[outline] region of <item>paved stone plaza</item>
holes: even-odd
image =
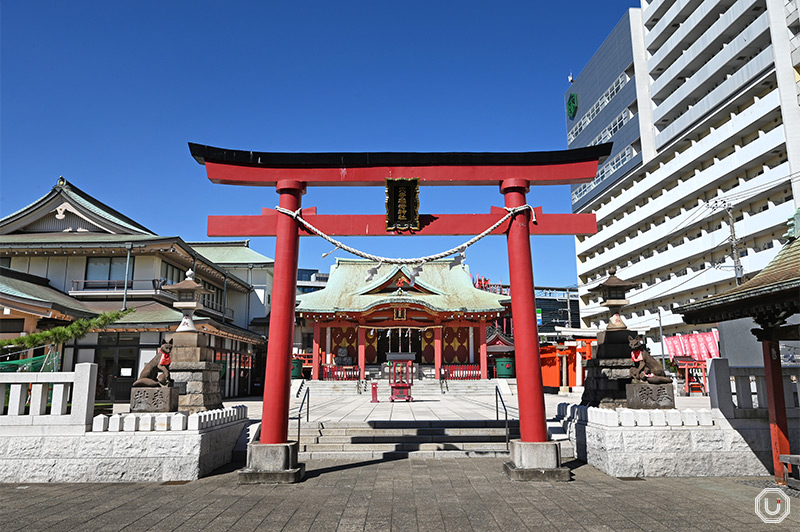
[[[237,485],[236,473],[228,471],[186,484],[21,484],[0,486],[0,521],[3,530],[95,531],[114,530],[174,530],[399,531],[424,531],[609,530],[740,531],[797,530],[800,526],[800,499],[795,498],[791,516],[780,525],[764,525],[754,513],[754,498],[769,479],[664,478],[629,481],[609,477],[586,465],[571,463],[574,480],[568,483],[522,483],[509,480],[503,475],[501,459],[402,460],[345,464],[319,460],[308,463],[307,480],[295,485]]]
[[[611,477],[579,461],[566,461],[574,479],[567,483],[514,482],[504,475],[501,458],[408,459],[356,461],[308,460],[306,480],[296,485],[238,485],[234,465],[201,480],[185,483],[65,484],[0,484],[0,530],[85,530],[170,530],[405,531],[628,530],[717,531],[800,530],[800,493],[786,489],[795,507],[782,525],[764,525],[754,512],[754,498],[771,483],[771,478],[660,478],[627,480]],[[435,416],[446,419],[494,417],[493,397],[477,397],[467,401],[451,396],[429,401],[372,405],[363,397],[317,400],[312,406],[312,420],[359,420],[391,417],[417,419]],[[707,397],[680,398],[683,408],[707,408]],[[559,402],[578,400],[575,396],[545,396],[549,416]],[[252,417],[258,418],[260,404],[256,400],[238,402],[248,404]]]

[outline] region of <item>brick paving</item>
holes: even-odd
[[[545,530],[549,531],[642,530],[764,531],[800,529],[800,498],[791,498],[796,507],[781,525],[764,525],[754,513],[754,498],[769,479],[710,478],[623,480],[610,477],[581,462],[569,462],[574,477],[570,483],[528,483],[511,481],[503,475],[501,459],[453,459],[409,459],[347,463],[323,460],[309,461],[307,479],[296,485],[239,485],[232,467],[205,478],[184,484],[0,484],[0,530],[97,531],[191,531],[195,530],[268,531],[488,531]]]
[[[745,531],[800,530],[800,492],[785,489],[795,505],[790,516],[780,525],[764,525],[754,513],[754,497],[771,482],[769,478],[661,478],[626,480],[610,477],[578,460],[565,463],[572,469],[573,481],[566,483],[513,482],[503,475],[502,458],[454,458],[432,459],[405,459],[357,462],[307,460],[307,479],[296,485],[238,485],[234,465],[205,478],[187,483],[67,484],[0,484],[0,532],[20,530],[77,531],[195,531],[348,531],[436,532],[542,530],[550,531]],[[494,397],[473,397],[465,402],[448,397],[395,407],[366,408],[364,398],[318,400],[312,410],[317,420],[358,421],[375,418],[388,419],[486,419],[494,417]],[[556,403],[576,401],[577,397],[546,396],[547,417],[554,415]],[[682,408],[707,408],[707,398],[683,398]],[[260,400],[232,402],[249,406],[252,419],[260,419]],[[512,417],[516,418],[516,397],[507,398]]]

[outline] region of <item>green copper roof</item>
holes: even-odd
[[[0,295],[15,298],[48,308],[53,308],[62,312],[80,317],[92,316],[96,313],[79,301],[49,286],[47,279],[2,268],[0,272]]]
[[[273,264],[273,260],[253,250],[249,246],[249,240],[244,241],[224,242],[187,242],[187,244],[207,259],[221,265],[242,264]]]
[[[134,301],[129,302],[128,308],[136,308],[135,312],[126,315],[112,325],[113,327],[126,326],[134,327],[155,326],[163,327],[180,324],[183,316],[181,312],[156,301]],[[250,338],[253,343],[263,343],[264,336],[231,324],[223,324],[207,317],[194,315],[193,320],[197,327],[207,324],[219,329]],[[97,313],[103,313],[119,309],[119,301],[90,301],[85,303]]]
[[[81,208],[103,220],[109,221],[121,228],[134,234],[156,235],[154,233],[142,225],[89,195],[62,178],[59,178],[56,186],[46,195],[27,206],[11,214],[0,219],[0,227],[29,211],[43,205],[56,197],[60,195],[67,201]]]
[[[376,262],[353,259],[337,259],[325,288],[315,292],[299,295],[297,312],[361,312],[382,304],[393,303],[419,304],[438,312],[500,312],[504,310],[502,302],[509,301],[509,297],[494,294],[474,288],[468,268],[464,265],[455,265],[453,258],[426,263],[416,281],[425,294],[405,285],[401,295],[396,292],[371,294],[367,293],[391,280],[400,269],[406,277],[410,276],[411,268],[392,265],[382,265],[373,281],[366,281],[369,269],[375,267]]]
[[[106,244],[118,247],[127,242],[157,243],[162,241],[168,243],[177,242],[177,237],[162,237],[151,235],[117,235],[105,233],[92,233],[88,232],[72,233],[24,233],[0,235],[0,244],[5,245],[49,244],[49,247],[64,247],[87,244],[100,246]]]
[[[128,308],[136,308],[135,312],[123,316],[116,324],[132,325],[133,324],[145,324],[160,325],[180,323],[182,316],[181,312],[158,302],[152,301],[138,301],[134,300],[128,302]],[[102,313],[120,309],[120,301],[89,301],[85,303],[97,313]],[[195,317],[196,323],[204,318]]]

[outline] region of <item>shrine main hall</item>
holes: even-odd
[[[510,297],[475,288],[466,265],[457,259],[445,259],[428,262],[418,272],[407,266],[379,264],[370,260],[340,258],[332,268],[329,280],[324,290],[298,295],[297,314],[313,327],[312,379],[364,379],[367,375],[378,376],[382,365],[387,361],[387,353],[414,354],[414,362],[426,377],[442,376],[442,368],[474,373],[474,378],[486,378],[493,368],[488,361],[487,328],[491,342],[496,335],[493,324],[509,311]]]

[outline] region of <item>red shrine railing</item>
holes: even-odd
[[[450,380],[480,380],[480,366],[476,364],[463,364],[461,365],[443,365],[442,368],[443,378]]]
[[[303,368],[313,368],[313,355],[311,354],[301,353],[303,354],[293,354],[293,358],[297,359],[302,360],[302,364]]]
[[[360,368],[357,366],[346,366],[324,365],[322,374],[323,380],[344,381],[351,381],[358,380]]]

